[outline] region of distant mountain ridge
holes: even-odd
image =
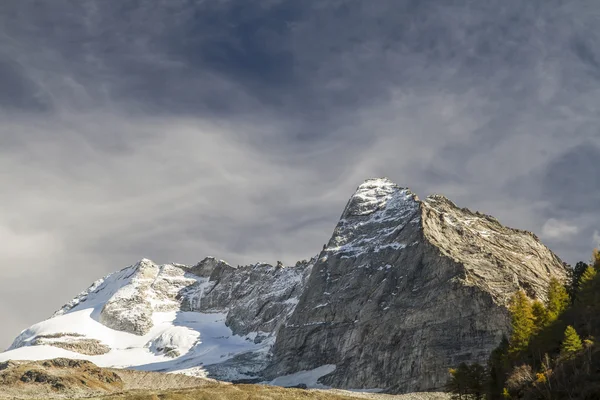
[[[317,257],[287,267],[258,264],[235,268],[210,256],[193,267],[176,264],[157,265],[146,259],[99,280],[46,320],[23,331],[0,359],[86,358],[101,366],[124,367],[146,370],[171,371],[226,380],[268,381],[354,389],[378,389],[396,392],[439,390],[447,379],[447,369],[461,362],[482,362],[509,330],[508,298],[521,288],[532,298],[544,299],[549,278],[565,279],[567,271],[562,261],[529,232],[504,227],[493,217],[460,208],[443,196],[435,195],[421,200],[408,189],[399,187],[385,178],[366,180],[349,200],[329,242]]]

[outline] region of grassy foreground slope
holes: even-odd
[[[447,394],[439,393],[419,393],[399,395],[365,394],[334,390],[309,390],[285,388],[261,385],[239,385],[211,384],[200,388],[159,391],[133,391],[125,393],[93,398],[95,400],[355,400],[359,398],[377,400],[446,400],[450,398]]]

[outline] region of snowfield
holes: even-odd
[[[287,375],[278,377],[271,381],[261,383],[277,386],[285,386],[283,387],[295,386],[301,384],[305,384],[308,388],[327,389],[331,387],[318,383],[318,379],[336,370],[336,365],[324,365],[312,370],[302,371]]]
[[[254,352],[261,354],[268,352],[274,340],[266,340],[255,344],[256,331],[245,336],[235,335],[226,324],[227,313],[207,313],[182,311],[176,295],[190,286],[201,295],[205,287],[209,285],[208,278],[197,277],[171,265],[158,266],[145,258],[136,264],[100,279],[58,311],[49,319],[36,324],[21,332],[7,351],[0,354],[0,361],[13,360],[40,360],[61,357],[89,360],[102,367],[129,368],[148,371],[177,372],[203,377],[208,376],[204,366],[221,363],[243,353]],[[144,313],[151,316],[151,328],[143,335],[110,328],[101,322],[103,309],[108,304],[137,298],[132,308],[143,310],[133,312],[125,306],[118,316],[127,319],[142,318]],[[102,354],[87,354],[81,351],[71,351],[67,345],[82,343],[80,348],[91,342],[96,342],[109,352]],[[147,308],[136,306],[148,304]]]
[[[0,354],[0,361],[12,360],[40,360],[61,357],[89,360],[102,367],[133,368],[138,370],[175,372],[197,366],[195,375],[206,376],[201,366],[223,362],[238,354],[251,351],[258,351],[269,343],[254,344],[252,335],[245,337],[233,335],[230,329],[225,324],[225,314],[205,314],[193,312],[158,312],[153,314],[153,327],[147,335],[140,336],[130,333],[113,330],[103,325],[91,317],[96,308],[89,308],[60,315],[32,326],[19,336],[17,345],[22,347],[11,346],[9,350]],[[37,346],[29,345],[32,340],[41,335],[55,335],[60,333],[83,335],[87,338],[96,339],[109,346],[111,350],[106,354],[90,356],[47,345]],[[179,356],[174,358],[165,355],[163,349],[176,350]]]
[[[296,307],[301,285],[309,267],[306,263],[298,267],[276,268],[266,264],[259,264],[236,269],[219,260],[209,257],[195,267],[168,264],[158,265],[147,259],[98,280],[55,313],[51,318],[36,324],[21,332],[7,351],[0,354],[0,362],[10,360],[42,360],[60,357],[89,360],[99,366],[174,373],[225,380],[258,379],[256,373],[264,367],[276,338],[277,325],[273,317],[278,315],[282,323]],[[311,387],[325,387],[317,383],[318,378],[336,366],[327,366],[291,376],[279,378],[266,384],[290,386],[305,384]],[[233,320],[238,328],[229,328]],[[194,267],[199,274],[191,273]]]

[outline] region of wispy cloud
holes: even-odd
[[[562,241],[569,241],[574,235],[578,233],[579,229],[575,226],[566,221],[563,221],[551,218],[546,221],[542,227],[542,237],[549,239],[558,239]]]

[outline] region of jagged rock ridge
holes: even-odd
[[[321,384],[343,388],[379,388],[399,392],[440,389],[447,378],[447,369],[463,361],[483,361],[509,329],[507,300],[516,290],[524,289],[530,297],[544,299],[547,282],[553,276],[563,279],[567,275],[563,263],[531,233],[504,227],[495,218],[457,207],[443,196],[435,195],[421,201],[414,193],[385,179],[373,179],[361,184],[349,201],[328,244],[316,258],[287,267],[258,264],[235,268],[220,260],[208,258],[193,267],[176,264],[157,265],[147,259],[101,279],[58,311],[53,317],[24,331],[0,358],[48,358],[47,354],[86,357],[99,365],[180,372],[226,379],[272,379],[307,370],[322,371]]]

